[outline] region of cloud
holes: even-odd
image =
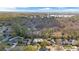
[[[51,8],[42,8],[38,10],[42,11],[47,10],[51,10]]]
[[[39,12],[49,12],[53,11],[51,7],[46,7],[38,9]]]
[[[73,6],[78,7],[79,7],[79,0],[0,0],[0,7],[68,7],[66,6],[71,7],[75,7]]]
[[[16,11],[16,8],[10,8],[4,7],[0,7],[0,11]]]

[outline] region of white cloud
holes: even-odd
[[[69,7],[72,6],[72,7],[76,6],[74,7],[79,7],[79,0],[0,0],[0,7],[67,7],[65,6]]]
[[[4,7],[0,7],[0,11],[15,11],[16,9],[17,8],[12,8]]]
[[[41,8],[43,9],[38,9],[41,10],[50,10],[52,8]]]
[[[37,11],[43,12],[47,12],[52,11],[52,9],[47,7],[43,8],[42,8]]]

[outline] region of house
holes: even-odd
[[[32,40],[33,39],[25,39],[23,42],[23,44],[27,45],[31,44]]]
[[[43,42],[43,39],[39,38],[35,38],[33,41],[33,43]]]

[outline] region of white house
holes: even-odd
[[[36,38],[32,41],[34,42],[32,43],[43,42],[43,39],[39,38]]]

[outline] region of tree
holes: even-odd
[[[13,28],[15,33],[16,33],[16,35],[26,38],[27,37],[26,32],[27,34],[28,30],[26,27],[22,26],[19,24],[15,24],[11,27]]]

